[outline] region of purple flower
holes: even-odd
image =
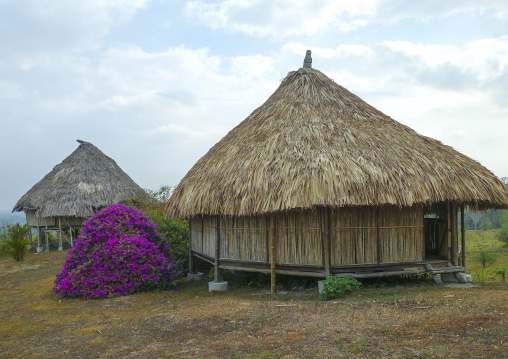
[[[111,296],[118,296],[153,290],[169,290],[175,287],[178,278],[181,274],[182,268],[173,261],[166,241],[158,233],[155,227],[142,212],[123,205],[113,205],[98,212],[86,222],[80,234],[68,254],[62,270],[56,277],[53,290],[58,294],[64,297],[95,298],[107,298]]]

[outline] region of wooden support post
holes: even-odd
[[[42,243],[41,232],[39,224],[39,217],[37,213],[36,212],[36,217],[37,235],[38,239],[37,237],[38,242],[37,247],[37,253],[42,252]]]
[[[271,258],[270,255],[270,233],[270,217],[269,215],[266,219],[265,225],[266,227],[266,262],[269,263],[270,263]]]
[[[454,219],[455,210],[455,206],[452,202],[449,207],[449,214],[450,236],[450,260],[453,265],[459,265],[455,263],[455,261],[457,257],[457,252],[456,233],[455,222],[456,224],[456,218]]]
[[[73,246],[73,242],[72,231],[72,227],[69,226],[70,241],[71,247]]]
[[[329,208],[325,206],[322,210],[321,222],[322,234],[323,257],[325,272],[325,274],[327,277],[331,275],[331,264],[330,249],[331,245],[330,241],[329,220]]]
[[[222,276],[220,272],[219,264],[220,254],[220,216],[217,216],[216,219],[217,220],[216,227],[215,249],[214,273],[214,282],[218,283],[222,281]]]
[[[453,227],[453,244],[454,248],[453,263],[454,267],[459,265],[459,246],[458,225],[458,206],[454,203],[452,212],[453,214],[452,229]]]
[[[189,264],[189,273],[192,274],[196,274],[194,259],[192,253],[192,242],[193,234],[192,230],[193,230],[192,222],[192,218],[189,218]]]
[[[45,252],[48,252],[49,254],[49,235],[47,231],[44,232],[45,236],[45,246],[46,244]]]
[[[461,253],[462,261],[461,266],[465,268],[466,267],[465,262],[466,255],[465,238],[465,223],[464,208],[464,204],[462,204],[461,207],[461,244],[462,248],[461,249]]]
[[[451,233],[450,216],[451,218],[450,211],[450,203],[448,200],[447,205],[447,233],[446,237],[447,243],[447,259],[450,260],[451,260]]]
[[[58,224],[59,228],[58,237],[59,244],[58,251],[62,251],[63,250],[62,241],[62,232],[61,223],[61,219],[62,218],[58,217]]]
[[[205,216],[201,215],[201,237],[200,241],[201,243],[201,248],[200,246],[201,253],[204,253],[204,217]],[[199,248],[198,251],[199,253]]]
[[[426,257],[426,251],[425,234],[425,220],[423,217],[422,221],[423,224],[422,229],[422,234],[421,232],[422,238],[422,256],[421,260],[424,261],[425,261]],[[423,214],[421,215],[423,216]]]
[[[28,249],[31,249],[33,247],[32,234],[32,229],[31,226],[28,232],[28,240],[29,242]]]
[[[276,282],[275,261],[276,261],[275,254],[275,246],[276,242],[275,237],[275,215],[271,214],[270,217],[270,252],[271,274],[271,293],[275,293],[276,291]]]
[[[381,263],[382,259],[381,247],[379,225],[379,206],[377,206],[376,209],[376,235],[377,255],[377,262],[380,263]]]

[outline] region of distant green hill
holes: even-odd
[[[24,213],[18,213],[20,212],[13,213],[2,211],[0,211],[0,226],[2,226],[10,224],[19,223],[23,224],[26,222],[26,218]]]

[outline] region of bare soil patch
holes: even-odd
[[[52,292],[54,276],[61,270],[66,253],[30,254],[22,263],[6,257],[0,258],[0,357],[9,358],[273,358],[508,358],[508,286],[504,284],[483,284],[477,288],[447,288],[429,284],[391,286],[383,288],[366,288],[342,299],[324,302],[319,300],[316,287],[301,291],[270,295],[268,288],[235,288],[223,293],[208,293],[206,283],[184,284],[178,292],[151,293],[101,300],[77,300],[61,299]]]

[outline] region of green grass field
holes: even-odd
[[[508,269],[508,247],[503,246],[503,242],[497,240],[497,232],[500,230],[488,230],[484,231],[480,230],[466,230],[466,270],[468,274],[472,275],[474,282],[484,281],[487,282],[498,282],[502,281],[502,276],[495,273],[502,269]],[[498,257],[494,263],[488,265],[483,271],[483,279],[482,276],[482,265],[474,259],[475,254],[483,250],[496,253]]]

